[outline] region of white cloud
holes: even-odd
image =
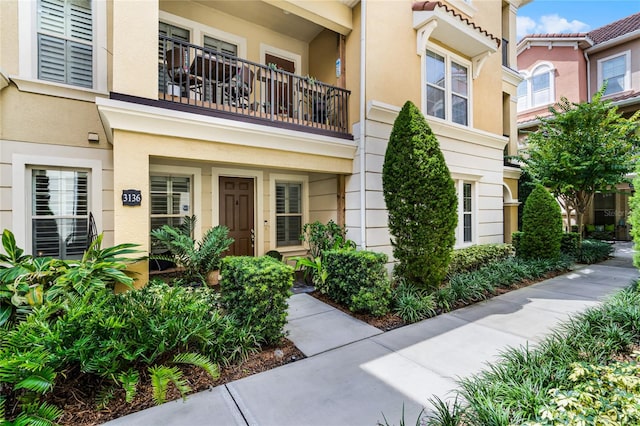
[[[517,16],[517,35],[518,40],[527,34],[537,33],[539,34],[554,33],[570,33],[585,32],[590,29],[589,25],[583,22],[576,20],[569,21],[565,18],[561,17],[555,13],[551,15],[545,15],[541,16],[538,22],[527,16]]]

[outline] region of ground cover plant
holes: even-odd
[[[499,360],[479,375],[461,381],[460,399],[469,402],[466,406],[458,402],[449,406],[446,414],[429,419],[432,425],[513,425],[599,424],[622,425],[638,424],[640,417],[637,404],[640,394],[639,365],[633,351],[640,348],[640,294],[637,282],[631,288],[621,291],[602,305],[576,316],[568,323],[558,329],[535,348],[524,347],[508,349]],[[446,420],[456,416],[456,423]]]
[[[216,290],[203,286],[170,285],[160,280],[151,282],[141,289],[115,294],[112,288],[119,282],[130,286],[133,279],[125,274],[127,256],[134,249],[128,245],[100,249],[101,236],[80,261],[31,258],[16,246],[11,234],[6,230],[4,235],[5,251],[0,268],[0,297],[4,321],[0,328],[0,424],[95,424],[113,417],[115,410],[99,411],[115,402],[119,416],[182,396],[194,389],[201,390],[218,382],[220,369],[230,372],[232,377],[288,362],[283,357],[297,357],[301,355],[293,346],[280,339],[286,318],[286,301],[292,281],[292,268],[271,258],[247,258],[252,262],[269,262],[264,265],[247,265],[237,258],[237,268],[227,270],[230,284],[225,287],[228,292],[226,299]],[[240,304],[229,304],[226,310],[222,302],[233,300],[233,294],[239,294],[262,311],[243,317]],[[284,351],[278,348],[279,357],[256,354],[269,343],[277,347],[284,343]],[[239,372],[235,365],[248,363],[250,355],[262,360]],[[234,275],[242,277],[257,276],[268,281],[231,279]],[[43,270],[43,265],[56,266]],[[28,292],[36,288],[35,296]]]

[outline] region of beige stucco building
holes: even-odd
[[[149,230],[164,223],[178,223],[184,215],[197,215],[196,237],[217,224],[228,225],[235,240],[234,254],[260,255],[275,249],[287,256],[305,252],[298,238],[302,223],[333,220],[348,226],[348,236],[361,247],[392,254],[381,180],[382,162],[393,122],[406,99],[421,107],[441,145],[460,195],[457,246],[508,240],[517,223],[517,182],[520,171],[503,160],[517,149],[516,90],[522,78],[510,67],[515,64],[515,19],[518,6],[527,0],[454,0],[439,2],[413,2],[408,0],[326,1],[4,0],[0,6],[0,227],[10,229],[28,253],[72,257],[81,253],[91,223],[104,234],[105,244],[136,242],[144,252],[152,251]],[[146,282],[147,264],[140,264],[141,283]]]

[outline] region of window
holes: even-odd
[[[463,183],[463,213],[463,243],[469,243],[473,241],[473,228],[472,221],[473,217],[472,202],[472,184],[468,183]]]
[[[151,230],[158,228],[164,225],[177,226],[181,224],[184,217],[192,215],[192,202],[191,177],[183,176],[176,176],[152,175],[150,179],[151,205],[151,215],[150,220],[151,226]],[[160,249],[152,244],[152,252],[156,252]]]
[[[93,61],[94,29],[92,7],[91,0],[38,0],[37,25],[38,78],[44,80],[89,88],[93,88]]]
[[[66,259],[77,259],[81,258],[88,244],[89,222],[89,172],[80,170],[33,168],[31,172],[31,211],[32,253],[36,256],[48,256]]]
[[[158,69],[158,88],[160,93],[167,93],[168,85],[172,81],[169,75],[166,71],[165,63],[164,63],[166,52],[173,48],[173,42],[159,38],[158,55],[159,60]],[[189,43],[190,39],[190,34],[189,30],[173,25],[161,22],[159,24],[159,34],[162,36],[168,37],[181,42]]]
[[[530,75],[525,74],[525,78],[518,87],[517,96],[518,94],[518,111],[529,109],[551,104],[555,101],[554,88],[554,68],[547,63],[536,66],[532,71]]]
[[[469,125],[469,66],[457,61],[427,49],[426,60],[426,95],[427,101],[426,106],[428,115],[447,120],[463,125]]]
[[[475,243],[477,227],[477,219],[475,209],[475,183],[461,179],[455,181],[456,191],[458,195],[458,225],[456,229],[456,246],[465,246]]]
[[[608,95],[625,91],[629,89],[630,85],[629,76],[630,72],[629,65],[629,52],[625,52],[625,53],[615,56],[602,59],[598,61],[598,69],[599,89],[606,83],[607,85],[604,95]]]
[[[204,47],[211,50],[224,53],[233,56],[238,56],[238,49],[237,45],[212,37],[205,35],[204,38]]]
[[[302,230],[303,213],[302,206],[302,184],[295,182],[276,182],[275,186],[276,190],[276,247],[291,246],[297,246],[301,244],[300,237]]]

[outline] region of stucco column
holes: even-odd
[[[159,0],[146,0],[142,1],[128,0],[113,0],[113,28],[111,32],[113,36],[112,59],[113,72],[112,77],[112,92],[121,93],[153,99],[158,99],[158,38]]]
[[[130,243],[139,244],[140,255],[146,256],[149,252],[149,243],[150,221],[149,158],[148,154],[141,144],[136,143],[137,134],[125,131],[114,130],[113,139],[114,187],[114,244]],[[148,282],[148,261],[133,263],[129,269],[136,280],[135,286],[139,288]],[[140,206],[123,206],[122,194],[125,189],[141,190]]]

